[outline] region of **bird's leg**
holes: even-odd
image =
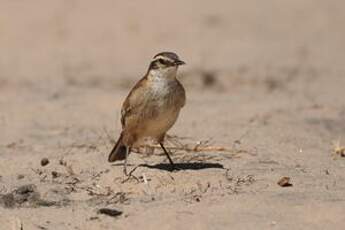
[[[172,168],[174,169],[178,169],[172,160],[168,152],[164,146],[163,143],[160,143],[160,145],[167,157],[170,163]]]
[[[161,142],[160,145],[167,157],[169,161],[172,166],[176,166],[175,165],[170,156],[168,152],[165,148],[163,144]]]
[[[127,176],[128,176],[127,169],[127,161],[130,150],[130,147],[126,146],[126,150],[124,164],[123,173]]]
[[[128,174],[127,171],[127,164],[128,156],[131,151],[131,148],[130,147],[126,147],[126,152],[125,156],[123,172],[127,178],[126,178],[121,182],[123,183],[127,182],[129,179],[133,177],[137,182],[141,182],[140,181],[136,176],[132,175],[137,168],[141,166],[139,165],[138,165],[132,169]]]

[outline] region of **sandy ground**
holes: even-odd
[[[143,2],[91,1],[21,1],[3,0],[0,10],[0,229],[49,229],[309,229],[345,229],[345,158],[334,153],[334,140],[345,146],[345,52],[344,1],[301,0],[281,1],[175,1],[169,2],[147,1]],[[120,107],[131,86],[144,74],[150,60],[155,53],[166,50],[176,51],[188,64],[180,70],[180,78],[186,87],[188,100],[177,123],[170,132],[169,146],[188,146],[193,148],[199,144],[227,148],[228,151],[196,151],[174,150],[172,156],[183,170],[171,172],[167,161],[159,149],[154,156],[131,154],[129,160],[131,168],[140,165],[132,174],[138,178],[124,181],[121,163],[111,164],[107,163],[107,155],[120,131]],[[122,215],[115,217],[99,214],[101,207],[123,211]],[[284,176],[290,177],[292,186],[282,188],[276,183]],[[42,158],[49,158],[49,164],[41,166]],[[20,186],[32,184],[25,189],[15,192]]]

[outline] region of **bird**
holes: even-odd
[[[115,145],[111,151],[108,158],[108,162],[112,162],[124,160],[123,169],[123,173],[127,176],[127,160],[132,148],[142,146],[147,138],[151,138],[155,143],[159,144],[168,159],[170,164],[173,169],[177,169],[168,152],[164,145],[164,138],[167,132],[175,123],[179,115],[181,108],[186,104],[186,95],[184,87],[177,78],[177,71],[179,66],[187,64],[180,59],[176,53],[172,52],[160,52],[154,56],[150,63],[146,73],[134,86],[129,93],[122,105],[121,112],[121,117],[122,131]]]

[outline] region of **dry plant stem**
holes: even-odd
[[[334,148],[333,150],[336,156],[337,155],[338,155],[342,157],[345,157],[345,147],[344,147],[340,145],[340,141],[338,140],[339,141],[334,141],[333,146],[334,144]]]
[[[147,189],[148,195],[152,197],[153,199],[153,193],[151,188],[149,184],[145,174],[143,173],[142,175],[144,183],[147,187]]]
[[[117,143],[116,142],[116,140],[113,140],[115,139],[111,136],[106,128],[107,127],[103,127],[103,131],[105,134],[108,140],[109,141],[113,144]]]
[[[127,178],[126,178],[121,182],[123,183],[127,182],[130,178],[134,178],[137,182],[140,182],[140,180],[135,176],[133,174],[136,169],[142,165],[138,165],[136,166],[128,173]]]
[[[182,150],[190,152],[195,152],[212,151],[230,152],[233,152],[233,150],[231,149],[219,146],[200,146],[192,147],[184,146],[180,147],[174,146],[168,146],[170,147],[165,147],[166,151],[167,149],[172,150]],[[148,147],[157,148],[161,148],[160,146],[156,145],[148,145]]]

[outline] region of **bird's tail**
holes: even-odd
[[[124,160],[126,158],[126,154],[127,148],[122,142],[123,135],[122,132],[117,142],[110,153],[108,158],[108,162],[112,162],[120,160]]]

